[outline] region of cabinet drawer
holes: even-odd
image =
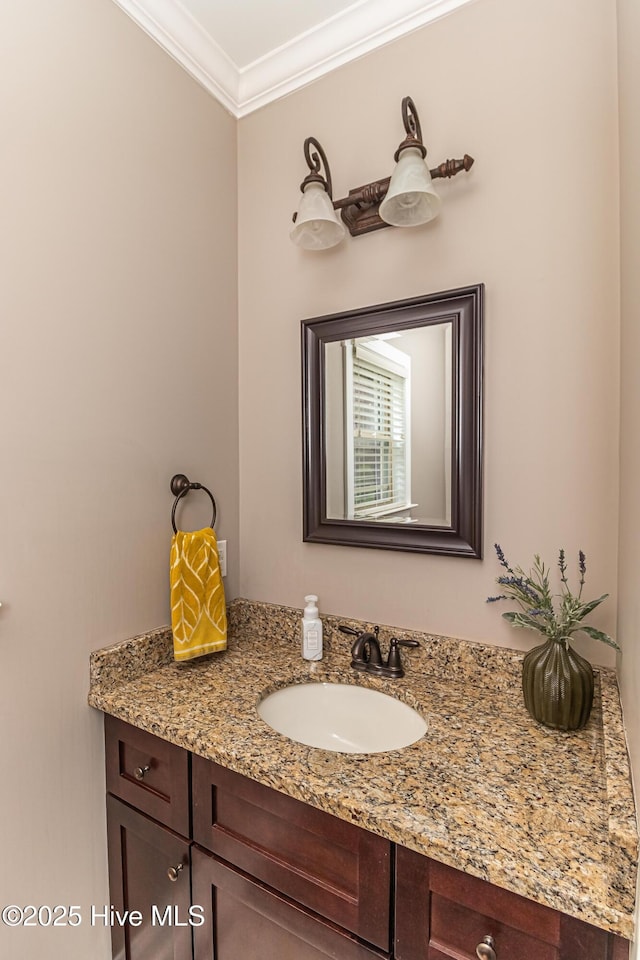
[[[194,927],[194,960],[241,960],[339,960],[381,960],[381,954],[359,943],[354,937],[323,919],[308,913],[300,907],[248,877],[242,875],[210,854],[193,847],[193,902],[204,907],[205,923]]]
[[[471,959],[476,957],[476,948],[488,935],[493,939],[497,956],[507,958],[534,957],[538,960],[557,960],[557,950],[553,944],[540,940],[508,924],[513,915],[506,915],[504,923],[489,913],[483,913],[481,903],[476,911],[445,896],[432,891],[431,900],[431,915],[428,958],[435,960],[441,957],[460,956]]]
[[[521,960],[532,957],[538,960],[608,960],[612,957],[624,957],[625,942],[597,928],[457,870],[431,860],[399,846],[396,851],[396,929],[395,960],[475,960],[477,947],[485,937],[492,937],[498,960]]]
[[[181,748],[108,715],[105,719],[106,782],[108,791],[184,836],[189,836],[189,753]]]
[[[194,755],[193,760],[193,837],[196,842],[260,880],[381,949],[388,950],[390,941],[391,843],[351,824]]]

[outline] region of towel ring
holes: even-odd
[[[209,497],[212,503],[213,513],[210,526],[213,530],[215,524],[217,513],[217,509],[215,500],[211,492],[203,485],[197,482],[191,482],[184,474],[177,474],[172,478],[170,486],[172,492],[176,498],[173,505],[171,516],[171,521],[174,533],[178,532],[175,521],[175,515],[177,506],[180,500],[191,490],[203,490]]]

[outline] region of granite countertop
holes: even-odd
[[[229,650],[189,663],[173,663],[170,628],[163,628],[92,653],[89,704],[226,767],[437,860],[629,939],[633,936],[638,841],[632,787],[615,672],[598,667],[593,714],[584,730],[565,734],[545,729],[530,718],[523,707],[520,687],[522,652],[382,626],[381,645],[396,633],[420,640],[420,649],[402,651],[407,675],[401,680],[377,679],[350,669],[350,639],[336,631],[339,622],[364,627],[355,621],[324,617],[325,657],[317,665],[301,660],[299,645],[299,610],[237,599],[229,607]],[[407,748],[378,754],[339,754],[298,744],[273,731],[256,713],[256,704],[265,693],[294,682],[325,681],[359,684],[390,693],[417,709],[429,723],[425,737]]]

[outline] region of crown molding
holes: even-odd
[[[196,81],[221,102],[228,111],[237,116],[239,107],[239,70],[223,50],[182,5],[178,0],[113,0],[116,4],[193,77]]]
[[[238,115],[242,116],[296,90],[333,70],[454,11],[472,0],[393,0],[369,0],[351,7],[251,64],[240,72]]]
[[[296,90],[331,71],[435,20],[474,0],[393,0],[361,0],[313,29],[302,34],[240,70],[223,50],[178,0],[115,0],[113,1],[229,111],[238,118]]]

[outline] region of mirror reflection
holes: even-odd
[[[452,322],[448,321],[407,330],[392,331],[325,343],[324,365],[326,485],[326,516],[331,519],[450,527],[451,522],[452,394]]]

